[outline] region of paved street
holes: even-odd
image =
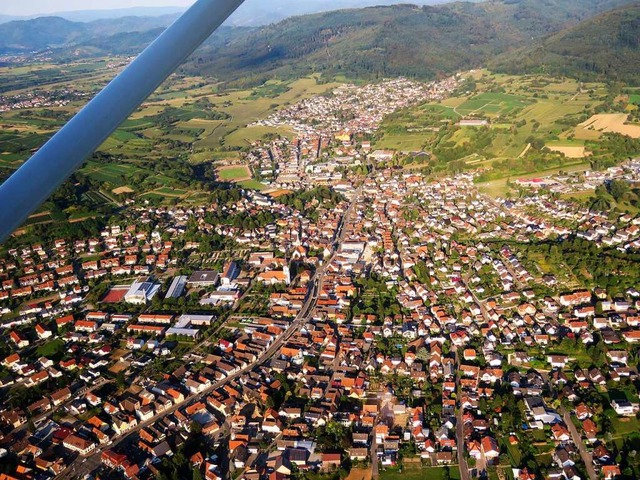
[[[372,429],[370,453],[372,469],[372,479],[377,480],[379,477],[379,463],[377,453],[377,439],[375,430],[378,424],[379,418],[377,416]]]
[[[463,426],[463,409],[461,405],[457,405],[456,432],[457,454],[461,480],[470,480],[469,468],[464,455],[465,448]],[[459,354],[457,349],[455,349],[456,369],[456,373],[455,377],[456,383],[456,390],[458,398],[461,398],[461,387],[458,373],[460,366]]]
[[[32,418],[34,424],[38,425],[42,423],[53,414],[55,410],[62,408],[77,399],[85,396],[89,393],[113,381],[100,376],[91,387],[83,387],[73,394],[71,398],[49,411]],[[28,424],[26,423],[13,430],[17,433],[27,428]]]
[[[587,451],[584,443],[571,418],[570,414],[566,411],[564,407],[560,407],[560,412],[567,427],[572,437],[574,443],[578,449],[585,465],[590,480],[597,480],[598,476],[594,467],[592,455]]]
[[[78,457],[58,478],[65,479],[79,478],[91,472],[100,464],[102,452],[116,447],[130,436],[143,428],[153,424],[165,416],[188,404],[198,401],[212,392],[269,360],[278,352],[282,345],[292,337],[310,318],[318,300],[324,278],[326,266],[330,264],[344,239],[345,233],[345,225],[349,219],[361,190],[357,194],[345,212],[338,227],[332,255],[316,272],[310,281],[307,296],[301,310],[285,332],[271,344],[267,350],[253,363],[233,374],[213,384],[202,392],[194,396],[189,396],[183,401],[177,403],[165,411],[161,412],[145,422],[140,423],[132,430],[120,436],[114,437],[111,443],[97,448],[94,454],[87,457]]]

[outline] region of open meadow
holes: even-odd
[[[463,165],[469,169],[482,169],[481,182],[488,182],[484,190],[504,194],[508,177],[515,178],[521,175],[588,167],[592,152],[591,142],[601,141],[604,132],[616,132],[636,137],[636,128],[640,132],[640,126],[625,124],[626,114],[592,116],[594,109],[607,101],[608,86],[597,83],[583,83],[570,79],[551,78],[539,75],[524,76],[500,75],[482,70],[473,72],[470,87],[447,99],[411,107],[395,113],[386,118],[375,141],[375,148],[392,149],[405,152],[426,151],[430,156],[428,161],[407,163],[406,168],[427,168],[435,172],[448,172],[450,165]],[[460,120],[484,120],[486,125],[459,125]]]
[[[267,116],[276,109],[335,88],[339,83],[320,83],[315,76],[291,81],[269,81],[260,86],[239,90],[220,91],[219,84],[203,78],[172,75],[99,149],[99,154],[85,163],[79,171],[99,188],[93,197],[86,197],[89,204],[65,214],[57,214],[57,218],[73,221],[97,216],[93,208],[102,205],[116,205],[128,196],[153,202],[200,201],[207,196],[187,170],[180,167],[181,162],[195,166],[212,162],[222,167],[208,179],[233,182],[245,188],[262,190],[267,187],[253,178],[251,170],[240,163],[240,150],[270,134],[293,136],[289,129],[247,126]],[[0,93],[9,96],[28,92],[27,86],[37,84],[44,95],[71,84],[77,92],[68,105],[10,111],[0,114],[0,174],[7,176],[38,148],[100,88],[106,84],[120,69],[117,58],[74,63],[64,70],[52,64],[0,69]],[[45,208],[28,221],[34,224],[56,221]]]

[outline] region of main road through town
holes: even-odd
[[[464,454],[465,450],[463,416],[464,410],[461,402],[462,394],[459,371],[460,371],[460,362],[458,350],[456,348],[455,352],[456,366],[457,366],[455,374],[458,409],[456,420],[456,434],[457,452],[460,475],[461,480],[470,480],[469,468]]]
[[[360,195],[362,187],[360,187],[342,216],[336,231],[332,254],[316,271],[310,282],[306,298],[301,310],[284,333],[277,338],[259,357],[256,361],[219,381],[213,384],[201,392],[185,398],[182,402],[178,402],[169,408],[140,423],[131,430],[120,435],[114,436],[108,444],[98,446],[94,452],[86,457],[78,456],[58,478],[62,479],[69,479],[82,478],[97,468],[101,462],[101,454],[106,450],[115,448],[136,432],[155,423],[164,417],[173,413],[178,409],[186,405],[197,402],[215,390],[234,380],[271,359],[290,338],[311,318],[322,289],[327,266],[330,265],[343,242],[346,235],[346,224],[350,222],[350,218]]]

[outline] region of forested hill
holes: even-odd
[[[419,7],[410,5],[402,5],[338,11],[292,18],[245,35],[226,45],[211,45],[201,50],[184,69],[191,72],[204,72],[227,79],[276,73],[282,75],[298,75],[318,72],[330,74],[339,73],[359,77],[377,77],[399,75],[430,77],[486,64],[497,55],[533,44],[538,40],[576,25],[581,21],[630,1],[624,0],[492,0],[480,3],[453,3],[444,5]]]
[[[529,47],[499,59],[494,66],[496,70],[515,74],[540,72],[565,75],[587,80],[619,80],[640,85],[640,5],[634,5],[609,12],[586,21],[573,28],[552,36],[534,47]]]
[[[71,21],[58,17],[42,17],[30,20],[21,20],[0,24],[0,53],[21,53],[42,50],[49,48],[71,48],[88,41],[98,41],[117,34],[124,34],[138,32],[142,33],[165,27],[175,19],[177,15],[166,15],[157,17],[126,17],[115,19],[98,20],[86,23]],[[137,45],[137,38],[132,46]]]
[[[489,0],[482,2],[459,2],[433,6],[397,5],[344,10],[290,18],[281,22],[258,29],[223,27],[181,69],[187,73],[210,75],[224,81],[254,84],[273,76],[296,77],[316,73],[366,79],[403,75],[420,78],[430,78],[493,63],[498,56],[502,70],[549,68],[561,74],[565,50],[572,58],[572,70],[590,68],[595,72],[627,79],[637,62],[621,63],[620,58],[638,46],[637,1],[625,0]],[[58,17],[0,24],[0,54],[54,48],[47,56],[63,61],[82,57],[115,54],[136,54],[156,36],[172,17],[129,17],[87,23],[71,22]],[[624,11],[636,14],[636,21],[617,12],[599,17],[591,23],[579,24],[609,10],[632,3],[637,6]],[[615,45],[616,55],[608,59],[606,45]],[[585,66],[585,59],[594,60]]]

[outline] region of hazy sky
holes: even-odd
[[[196,2],[193,0],[0,0],[0,14],[9,15],[27,15],[69,11],[136,7],[140,6],[149,7],[178,6],[188,6]]]

